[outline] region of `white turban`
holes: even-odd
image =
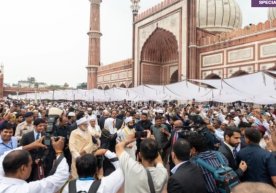
[[[131,117],[127,117],[125,120],[126,125],[127,124],[132,121],[133,121],[133,118]]]
[[[94,115],[89,116],[88,119],[89,121],[94,120],[96,121],[97,119],[96,115],[92,114]]]
[[[78,126],[84,123],[87,123],[87,118],[85,117],[82,118],[76,121],[77,125]]]

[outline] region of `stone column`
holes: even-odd
[[[189,0],[188,3],[188,43],[189,41],[188,48],[188,54],[189,52],[188,58],[188,62],[187,79],[194,79],[198,78],[199,70],[197,62],[197,49],[196,45],[197,41],[196,19],[196,0]]]
[[[97,72],[98,68],[100,65],[100,38],[102,34],[101,35],[100,28],[100,5],[102,1],[103,0],[90,0],[90,6],[91,4],[90,13],[90,28],[88,33],[89,39],[89,54],[87,70],[88,75],[87,76],[87,89],[90,89],[97,88]]]

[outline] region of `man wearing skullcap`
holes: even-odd
[[[127,117],[125,120],[125,126],[118,130],[117,135],[117,142],[121,142],[125,140],[130,136],[128,135],[134,135],[135,133],[134,125],[134,121],[132,117]],[[135,160],[135,154],[137,149],[136,145],[136,141],[134,141],[126,146],[125,150],[130,156],[132,158]]]

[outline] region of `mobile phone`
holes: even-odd
[[[135,134],[135,138],[139,139],[142,138],[146,138],[147,136],[147,131],[137,131]]]

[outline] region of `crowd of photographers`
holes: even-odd
[[[38,193],[42,192],[53,193],[57,192],[72,193],[82,192],[93,193],[162,193],[212,193],[275,192],[276,182],[276,112],[273,106],[260,106],[238,103],[223,105],[210,103],[200,104],[193,101],[185,105],[174,102],[157,103],[153,102],[120,102],[98,103],[76,102],[42,102],[38,103],[12,100],[0,102],[0,193]]]

